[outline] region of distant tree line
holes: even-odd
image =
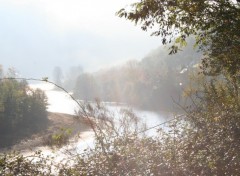
[[[129,128],[131,124],[137,124],[134,114],[124,111],[119,131],[111,120],[110,116],[115,114],[108,113],[99,104],[95,108],[88,104],[84,110],[85,116],[104,120],[98,120],[95,126],[96,132],[96,146],[77,156],[73,165],[58,165],[59,170],[58,175],[143,175],[176,176],[234,175],[239,175],[240,171],[240,85],[240,35],[239,31],[240,17],[240,1],[214,0],[209,1],[201,0],[196,1],[182,0],[175,1],[165,0],[142,0],[133,4],[129,10],[122,9],[118,12],[119,16],[124,17],[136,23],[140,23],[143,30],[151,29],[154,25],[159,26],[159,30],[154,31],[153,35],[161,36],[163,44],[174,41],[177,45],[173,46],[171,52],[175,53],[179,50],[178,45],[184,45],[187,36],[196,35],[196,45],[204,51],[205,56],[200,65],[201,71],[193,71],[192,76],[196,79],[190,79],[188,83],[180,82],[184,85],[188,84],[185,93],[192,101],[191,107],[182,106],[185,112],[181,118],[175,118],[158,126],[156,136],[140,135],[143,131],[136,125],[136,128]],[[51,162],[32,162],[20,156],[2,155],[0,159],[0,175],[48,175],[52,174],[50,166],[42,164]],[[129,84],[139,82],[143,67],[140,61],[135,64],[138,69],[130,69],[136,76],[124,78],[123,80],[129,78]],[[156,64],[161,61],[151,63],[151,68],[146,73],[153,71],[153,75],[157,75],[154,66],[159,67],[159,71],[166,69],[160,69],[164,64]],[[173,81],[172,85],[177,83],[178,78],[169,75],[172,71],[167,71],[168,78],[163,81]],[[107,84],[108,77],[118,78],[111,72],[101,79]],[[187,73],[185,66],[179,70],[171,68],[178,74]],[[123,91],[127,81],[117,86]],[[120,69],[121,75],[127,74],[127,69]],[[127,64],[127,68],[132,68],[131,64]],[[197,64],[188,64],[194,68]],[[92,80],[92,76],[87,76],[88,80]],[[112,93],[108,88],[106,93]],[[174,58],[173,64],[178,63]],[[150,76],[146,81],[151,82]],[[164,85],[160,76],[161,85]],[[162,77],[164,72],[160,72]],[[135,70],[140,70],[140,73]]]
[[[179,53],[171,57],[168,54],[163,48],[158,48],[157,50],[152,52],[141,60],[140,61],[134,60],[129,61],[123,65],[104,70],[102,70],[92,74],[88,73],[81,73],[76,79],[74,90],[74,95],[79,99],[92,101],[96,98],[100,98],[100,100],[107,101],[122,102],[142,108],[153,109],[169,109],[174,106],[173,99],[179,103],[183,101],[184,97],[181,97],[184,89],[188,84],[188,78],[190,73],[199,62],[201,54],[193,50],[188,50],[188,52]]]
[[[47,120],[47,113],[46,108],[47,102],[47,98],[43,91],[38,89],[34,90],[29,87],[27,81],[19,81],[12,79],[6,79],[6,77],[13,76],[13,74],[8,72],[5,74],[1,66],[0,71],[0,138],[1,140],[0,147],[6,146],[12,144],[15,140],[21,136],[23,137],[39,130]]]

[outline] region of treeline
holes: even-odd
[[[179,53],[173,56],[169,56],[167,51],[162,48],[158,48],[140,61],[133,60],[129,61],[123,65],[104,70],[102,70],[92,74],[88,73],[81,73],[76,79],[74,90],[74,95],[79,99],[92,101],[96,98],[99,98],[104,101],[122,102],[142,108],[161,110],[171,109],[174,105],[174,100],[178,103],[182,103],[183,99],[181,96],[186,86],[188,85],[189,75],[194,68],[199,62],[201,54],[194,51],[189,48],[188,52]]]
[[[175,42],[184,43],[186,37],[192,34],[196,36],[196,45],[204,52],[205,56],[201,63],[201,70],[194,72],[192,82],[188,82],[189,87],[185,93],[192,101],[191,107],[182,106],[185,111],[183,115],[179,116],[156,127],[156,136],[141,135],[145,130],[137,126],[138,121],[135,120],[135,115],[130,112],[122,111],[122,120],[119,126],[114,124],[109,117],[115,114],[106,112],[105,108],[100,105],[94,107],[90,104],[83,108],[83,113],[78,113],[96,120],[93,126],[96,138],[95,147],[87,150],[83,153],[71,158],[75,162],[63,162],[57,165],[58,171],[55,175],[136,175],[183,176],[230,175],[234,176],[240,174],[240,63],[240,35],[239,31],[240,17],[240,1],[217,0],[207,1],[193,1],[183,0],[179,1],[155,0],[148,0],[135,3],[129,11],[122,9],[117,14],[142,25],[142,29],[153,28],[152,23],[156,23],[160,29],[153,34],[162,36],[163,44],[167,43],[178,30],[180,35]],[[52,175],[51,167],[41,163],[51,163],[40,157],[40,162],[34,162],[22,156],[2,155],[0,159],[0,175]],[[175,73],[186,73],[186,68],[182,68]],[[178,47],[173,45],[172,52],[178,52]],[[153,68],[162,64],[152,64]],[[126,86],[122,84],[118,86],[122,89]],[[167,79],[175,81],[173,76]],[[141,74],[137,71],[138,79]],[[188,64],[194,68],[195,64]],[[134,81],[133,77],[128,80]]]
[[[26,81],[19,81],[12,79],[6,79],[6,77],[14,77],[14,73],[12,69],[11,69],[5,74],[1,66],[0,68],[0,138],[1,144],[0,142],[0,147],[5,147],[11,145],[16,142],[17,139],[28,136],[42,128],[47,121],[47,113],[46,108],[47,102],[47,98],[43,91],[39,90],[40,89],[35,90],[31,89]]]

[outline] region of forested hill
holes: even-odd
[[[151,52],[140,61],[132,60],[122,65],[113,67],[109,69],[102,70],[92,74],[88,73],[81,73],[76,79],[74,90],[74,95],[78,98],[84,100],[94,100],[95,98],[99,98],[104,101],[124,102],[138,107],[157,110],[170,109],[174,106],[173,99],[179,102],[183,99],[181,96],[185,87],[188,83],[189,75],[200,61],[202,54],[193,49],[193,45],[189,45],[187,50],[178,53],[174,55],[169,55],[169,51],[165,48],[161,47]]]

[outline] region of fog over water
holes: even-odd
[[[44,90],[47,96],[48,100],[48,109],[46,109],[50,112],[56,112],[69,114],[74,115],[76,115],[76,111],[78,110],[78,106],[74,100],[65,92],[59,90],[55,90],[53,85],[49,83],[41,83],[37,84],[31,84],[30,87],[35,89],[38,88]],[[156,123],[164,122],[163,121],[166,117],[167,119],[167,115],[160,115],[159,113],[152,111],[146,111],[138,109],[134,109],[134,113],[135,111],[137,115],[150,126],[156,125]],[[109,111],[118,112],[119,112],[121,108],[131,108],[130,106],[126,105],[112,105],[114,104],[109,105],[109,103],[106,103],[107,108],[108,106]]]
[[[56,90],[54,90],[54,86],[49,83],[38,83],[36,84],[30,84],[30,87],[35,89],[38,88],[44,90],[47,96],[48,100],[48,111],[51,112],[56,112],[70,114],[75,115],[76,110],[78,109],[78,105],[71,98],[68,94],[62,91]],[[77,151],[81,153],[85,148],[92,147],[94,144],[94,135],[92,131],[87,131],[81,134],[81,138],[79,138],[79,142],[72,144],[74,145],[70,147],[68,146],[64,147],[56,153],[55,154],[51,154],[51,150],[50,149],[44,147],[40,149],[43,151],[44,155],[49,155],[58,156],[56,160],[59,160],[64,159],[65,155],[63,154],[66,149],[74,150],[77,149]],[[134,110],[134,111],[138,117],[139,117],[142,122],[146,122],[147,126],[150,127],[154,126],[157,124],[164,122],[168,116],[166,114],[162,115],[156,112],[150,111],[146,111],[135,109]],[[109,111],[114,112],[116,116],[115,117],[116,119],[120,117],[118,114],[119,114],[121,108],[130,108],[125,105],[126,106],[118,106],[110,105],[110,106],[106,104],[107,108],[108,106]],[[148,135],[152,135],[157,131],[154,129],[150,130],[149,129]],[[25,154],[28,155],[28,152]]]
[[[189,73],[188,71],[197,63],[191,59],[196,56],[194,52],[182,53],[177,54],[173,57],[168,56],[168,46],[164,47],[159,47],[161,44],[161,38],[157,37],[150,37],[150,31],[145,33],[141,30],[139,26],[135,26],[131,23],[117,17],[114,13],[136,0],[124,0],[118,1],[104,0],[100,1],[96,0],[89,1],[75,0],[34,0],[25,0],[21,1],[17,0],[0,0],[0,20],[1,24],[0,35],[1,39],[0,44],[0,63],[7,74],[7,69],[13,67],[18,72],[14,76],[26,78],[41,78],[45,77],[72,92],[77,99],[92,101],[97,96],[105,102],[120,102],[126,104],[123,106],[112,106],[106,105],[117,114],[120,108],[131,105],[138,108],[133,108],[137,115],[150,126],[163,122],[168,115],[164,113],[152,111],[152,109],[161,110],[172,106],[172,101],[171,97],[177,98],[187,83],[185,79]],[[48,84],[31,84],[31,87],[42,88],[45,92],[48,98],[48,111],[70,114],[75,114],[78,107],[76,103],[71,99],[69,95],[63,92],[54,90],[52,85]],[[142,107],[146,108],[144,111]]]

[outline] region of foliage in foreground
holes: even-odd
[[[165,176],[178,175],[238,175],[240,172],[240,154],[239,150],[240,146],[240,105],[239,107],[240,99],[234,91],[234,84],[231,80],[222,77],[217,79],[214,78],[202,79],[197,92],[193,91],[188,94],[194,95],[194,106],[186,109],[186,114],[181,118],[177,118],[158,129],[155,136],[150,136],[140,131],[144,131],[145,127],[141,125],[134,113],[130,111],[122,110],[120,119],[117,126],[113,121],[114,113],[109,112],[105,107],[100,104],[83,106],[79,116],[87,118],[94,117],[94,121],[89,122],[95,132],[96,144],[94,148],[88,149],[83,153],[71,158],[73,165],[61,163],[56,166],[55,174],[48,163],[42,168],[35,170],[38,163],[25,159],[20,159],[21,172],[16,172],[20,175],[29,175],[33,174],[38,175],[134,175],[161,175]],[[15,174],[19,155],[14,159],[8,155],[1,156],[0,175]],[[33,166],[29,167],[24,166],[29,164]],[[14,161],[14,167],[10,164]]]
[[[151,137],[140,133],[143,129],[139,128],[137,119],[134,114],[124,110],[118,126],[113,123],[114,114],[109,113],[101,104],[83,106],[79,115],[88,119],[92,118],[96,121],[89,121],[95,134],[96,142],[95,147],[84,152],[71,159],[74,164],[62,163],[54,166],[57,170],[53,173],[52,163],[38,155],[42,160],[41,165],[37,162],[26,157],[7,155],[0,156],[0,175],[123,175],[161,175],[165,176],[178,175],[239,175],[240,171],[240,99],[239,91],[240,87],[239,74],[239,2],[223,0],[203,1],[190,1],[184,0],[172,1],[143,0],[133,6],[133,12],[120,11],[119,15],[136,22],[142,22],[144,30],[151,28],[153,24],[157,24],[161,27],[154,34],[163,36],[163,43],[166,44],[168,39],[175,41],[177,45],[185,45],[185,38],[191,35],[196,35],[196,44],[205,51],[206,57],[202,62],[203,72],[208,75],[218,75],[218,77],[204,77],[196,89],[192,88],[186,93],[192,101],[192,106],[185,109],[186,113],[184,117],[176,119],[158,131],[157,136]],[[175,30],[171,31],[172,27],[177,27],[179,34],[175,36]],[[172,52],[177,52],[178,47],[173,45]]]
[[[68,174],[82,175],[86,174],[93,175],[167,175],[237,175],[240,173],[240,154],[239,150],[240,146],[240,105],[239,107],[240,98],[235,87],[235,83],[225,77],[215,78],[205,77],[198,86],[199,90],[193,93],[195,98],[193,107],[186,109],[186,116],[180,119],[176,119],[161,129],[158,129],[158,134],[154,137],[148,137],[134,131],[118,135],[112,131],[107,135],[102,136],[112,136],[109,140],[103,139],[98,142],[96,148],[86,153],[79,159],[77,164],[71,168],[63,171]]]
[[[239,48],[240,44],[239,40],[240,36],[239,30],[240,24],[240,1],[218,0],[178,0],[174,1],[170,0],[142,0],[132,4],[131,8],[122,9],[116,13],[117,15],[133,22],[136,24],[140,24],[143,31],[152,30],[152,35],[157,36],[161,36],[163,45],[173,43],[170,53],[176,53],[182,47],[187,45],[186,40],[189,36],[194,35],[196,39],[196,45],[201,50],[206,51],[208,56],[212,57],[205,59],[204,68],[213,67],[218,74],[223,68],[234,75],[239,70],[240,66],[238,61],[239,55]]]

